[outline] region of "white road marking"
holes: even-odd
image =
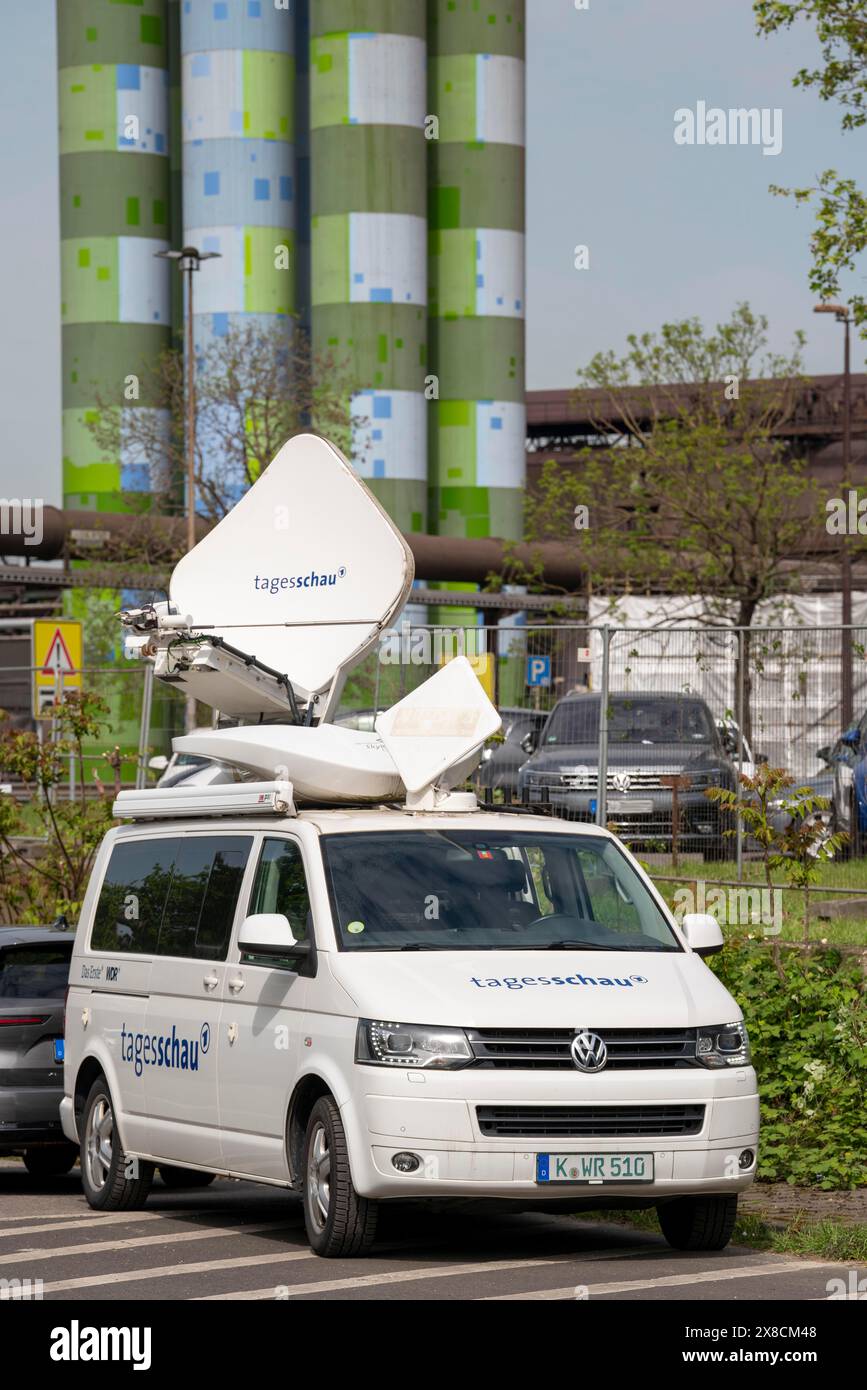
[[[209,1214],[202,1209],[173,1212],[158,1211],[105,1214],[90,1210],[78,1217],[71,1217],[67,1214],[63,1214],[64,1219],[49,1217],[42,1218],[43,1222],[56,1219],[58,1224],[50,1225],[43,1224],[0,1229],[0,1238],[13,1237],[25,1234],[59,1231],[66,1229],[82,1229],[83,1224],[89,1229],[105,1225],[124,1224],[135,1224],[140,1222],[180,1218],[185,1219],[196,1216],[207,1218]],[[5,1218],[11,1220],[32,1218]]]
[[[813,1269],[839,1268],[839,1262],[821,1262],[792,1260],[784,1263],[756,1263],[751,1265],[692,1272],[680,1275],[671,1275],[654,1278],[585,1285],[579,1280],[588,1298],[610,1294],[657,1288],[687,1286],[695,1283],[722,1282],[734,1279],[790,1274]],[[488,1296],[481,1301],[538,1300],[575,1300],[575,1284],[567,1287]]]
[[[292,1223],[282,1222],[257,1223],[244,1226],[227,1226],[194,1231],[176,1232],[147,1237],[131,1237],[115,1240],[94,1242],[58,1247],[23,1248],[17,1252],[0,1254],[0,1265],[7,1265],[25,1260],[43,1260],[75,1255],[86,1255],[176,1243],[191,1242],[286,1229]]]
[[[176,1277],[255,1265],[263,1265],[317,1258],[310,1249],[270,1254],[260,1254],[193,1263],[188,1265],[173,1265],[87,1276],[43,1284],[43,1294],[99,1287],[111,1284],[141,1281],[169,1277]]]
[[[449,1278],[475,1274],[566,1263],[570,1257],[551,1258],[544,1257],[536,1260],[515,1260],[492,1262],[482,1262],[449,1266],[432,1266],[331,1280],[326,1280],[292,1286],[286,1291],[289,1298],[311,1293],[378,1286],[440,1278]],[[247,1300],[259,1298],[274,1298],[274,1287],[270,1289],[205,1296],[193,1301],[208,1301]]]

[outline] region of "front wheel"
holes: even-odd
[[[144,1206],[152,1182],[154,1164],[127,1156],[121,1146],[119,1133],[115,1125],[112,1098],[105,1078],[101,1076],[94,1082],[85,1103],[80,1128],[81,1137],[80,1154],[82,1184],[88,1204],[97,1210],[116,1211],[135,1209]]]
[[[657,1207],[657,1215],[662,1232],[669,1245],[678,1250],[715,1251],[725,1249],[731,1238],[737,1217],[738,1197],[734,1196],[702,1196],[678,1198]]]
[[[337,1106],[330,1096],[322,1096],[313,1106],[306,1130],[303,1181],[303,1204],[305,1224],[309,1242],[315,1254],[330,1258],[359,1256],[368,1252],[375,1238],[377,1203],[358,1196],[352,1184],[345,1133]]]

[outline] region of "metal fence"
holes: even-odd
[[[820,818],[828,829],[846,831],[850,841],[817,878],[820,891],[867,891],[867,859],[862,858],[865,839],[853,770],[867,752],[867,629],[851,629],[853,723],[864,727],[846,744],[841,706],[841,627],[716,628],[693,626],[622,627],[513,623],[490,627],[465,626],[467,616],[452,609],[439,625],[403,625],[388,633],[347,680],[338,719],[360,728],[372,728],[375,715],[415,688],[456,654],[466,653],[503,717],[504,741],[487,748],[475,782],[485,800],[501,803],[520,801],[554,815],[611,825],[663,872],[669,863],[683,873],[692,865],[717,861],[736,882],[754,876],[756,847],[742,825],[725,816],[706,794],[713,786],[737,785],[737,772],[752,773],[761,762],[786,769],[798,786],[808,784],[831,803]],[[182,699],[157,683],[150,695],[146,668],[136,662],[85,671],[85,685],[99,689],[113,711],[104,743],[123,747],[122,781],[146,781],[149,756],[171,751],[170,740],[183,726]],[[29,667],[0,672],[0,707],[7,707],[4,685],[30,677]],[[99,745],[87,749],[93,768],[103,762]],[[785,812],[777,810],[778,827],[785,828]]]

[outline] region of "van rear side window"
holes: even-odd
[[[225,958],[241,884],[252,843],[251,837],[222,835],[177,837],[118,842],[112,852],[100,892],[90,943],[91,949],[217,960]]]

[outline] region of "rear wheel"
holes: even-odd
[[[25,1149],[23,1161],[28,1172],[35,1177],[51,1177],[64,1175],[72,1169],[79,1155],[78,1148],[72,1144],[59,1144],[49,1146]]]
[[[307,1126],[303,1178],[303,1205],[306,1230],[311,1247],[317,1255],[333,1258],[359,1256],[368,1252],[375,1237],[377,1204],[358,1195],[352,1184],[346,1138],[338,1108],[331,1096],[322,1096],[314,1105]]]
[[[105,1078],[100,1076],[94,1083],[85,1102],[80,1128],[81,1138],[80,1157],[83,1189],[89,1204],[97,1210],[114,1211],[134,1209],[144,1205],[152,1182],[154,1167],[152,1163],[127,1156],[121,1146],[119,1133],[115,1125],[112,1098]]]
[[[216,1175],[213,1173],[167,1165],[160,1165],[158,1170],[163,1183],[168,1187],[173,1189],[186,1188],[204,1188],[214,1181]]]
[[[661,1229],[669,1245],[678,1250],[695,1250],[710,1251],[723,1249],[730,1241],[737,1215],[738,1197],[734,1196],[681,1197],[657,1206],[657,1213]]]

